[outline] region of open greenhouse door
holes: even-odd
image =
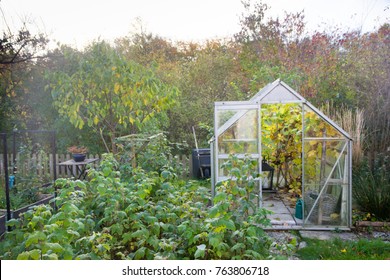
[[[261,173],[260,155],[259,134],[259,109],[258,105],[251,102],[215,102],[215,130],[216,140],[213,147],[215,156],[213,164],[217,167],[213,169],[215,175],[213,176],[216,182],[224,181],[229,178],[228,169],[225,167],[232,154],[239,159],[243,159],[248,157],[257,161],[255,168],[254,173]],[[257,203],[261,205],[261,188],[259,190]]]

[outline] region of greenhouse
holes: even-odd
[[[271,194],[275,196],[279,193],[283,192],[290,202],[291,214],[294,220],[294,225],[288,224],[289,228],[326,229],[347,229],[351,227],[352,219],[352,181],[351,172],[352,160],[351,156],[352,142],[350,135],[281,80],[277,80],[262,89],[248,101],[215,102],[214,128],[215,133],[211,142],[212,194],[215,195],[217,184],[233,177],[225,168],[225,164],[233,155],[237,158],[249,158],[255,162],[256,198],[259,207],[264,207],[266,199]]]

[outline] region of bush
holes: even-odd
[[[390,161],[388,156],[378,156],[371,165],[366,159],[359,165],[353,168],[353,197],[358,204],[361,210],[374,214],[377,218],[385,220],[390,220]]]
[[[0,259],[7,259],[266,259],[270,257],[269,248],[272,242],[258,225],[267,225],[270,221],[265,218],[266,212],[261,209],[252,215],[247,212],[253,206],[248,199],[253,199],[248,192],[253,188],[253,184],[243,185],[231,180],[225,185],[220,185],[212,208],[207,207],[210,201],[210,186],[208,181],[182,181],[169,169],[159,172],[146,172],[140,168],[121,168],[112,155],[105,155],[98,170],[89,169],[89,181],[75,181],[67,179],[58,179],[55,184],[59,190],[56,200],[57,212],[49,205],[41,205],[27,212],[19,219],[9,220],[8,225],[14,227],[13,231],[6,233],[4,241],[0,243]],[[248,169],[248,164],[246,168],[232,167],[231,172],[236,178],[243,177],[242,169]],[[125,179],[119,170],[126,170]]]

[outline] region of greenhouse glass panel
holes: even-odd
[[[218,136],[218,152],[221,154],[249,154],[258,153],[258,110],[241,110],[237,111],[229,110],[227,111],[221,111],[218,115],[219,123],[225,123],[219,128],[224,128],[224,132]]]
[[[344,139],[345,137],[333,126],[322,118],[315,112],[307,106],[304,106],[305,110],[305,117],[304,121],[305,121],[304,125],[305,129],[305,137],[308,138],[340,138]]]
[[[348,214],[348,209],[350,201],[349,189],[348,140],[331,125],[327,123],[311,110],[305,106],[305,119],[304,124],[305,128],[304,149],[304,188],[303,192],[304,210],[304,221],[305,225],[323,226],[330,226],[335,227],[348,226],[349,217]]]

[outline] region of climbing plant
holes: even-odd
[[[265,104],[261,106],[262,122],[261,138],[262,144],[262,152],[263,158],[267,159],[274,168],[275,166],[276,187],[288,187],[290,192],[297,195],[301,194],[301,168],[302,161],[301,157],[302,147],[302,109],[301,105],[293,104]]]

